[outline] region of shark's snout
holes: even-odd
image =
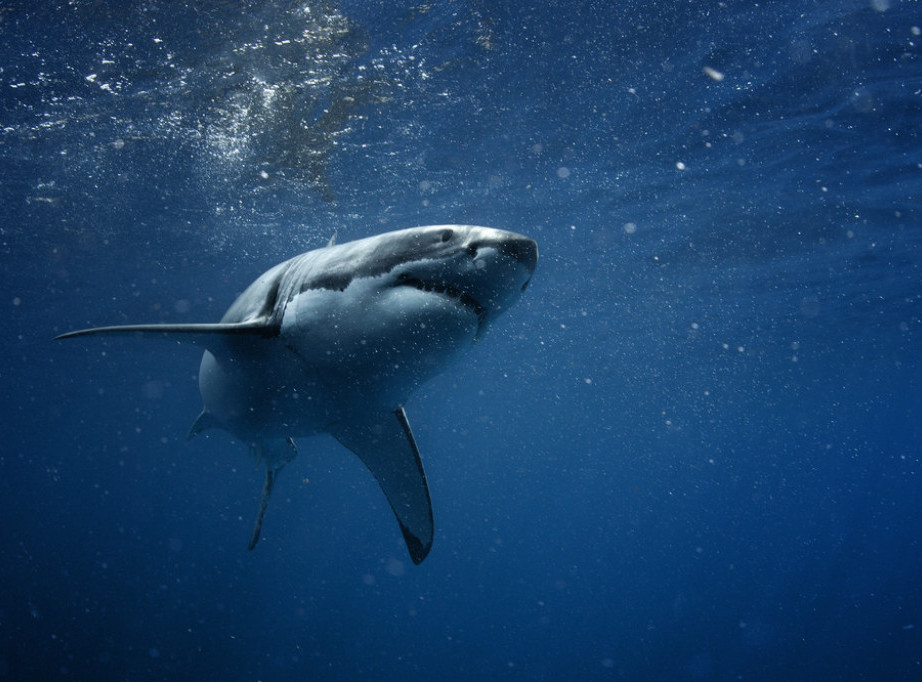
[[[516,260],[528,269],[529,272],[534,272],[537,264],[538,256],[538,251],[536,242],[528,238],[517,235],[513,239],[508,239],[499,244],[498,247],[503,254]]]
[[[491,247],[505,256],[517,261],[527,269],[532,274],[536,268],[538,257],[538,249],[535,241],[527,237],[515,233],[502,231],[493,231],[499,234],[498,238],[476,239],[467,244],[467,252],[475,256],[480,248]]]

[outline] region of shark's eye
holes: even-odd
[[[441,240],[443,243],[447,242],[451,240],[453,236],[453,231],[449,229],[450,230],[444,230],[441,234]]]

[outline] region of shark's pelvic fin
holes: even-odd
[[[252,551],[258,543],[264,518],[275,481],[280,470],[298,454],[294,441],[290,438],[286,439],[274,439],[266,441],[261,441],[253,445],[257,457],[265,463],[266,469],[266,476],[261,496],[258,510],[248,547]]]
[[[332,435],[360,458],[377,480],[396,516],[413,562],[418,565],[427,557],[433,541],[433,521],[430,495],[420,455],[403,407],[399,406],[396,410],[375,412],[358,419],[344,420],[331,429]]]
[[[216,428],[217,425],[212,415],[207,410],[203,410],[198,416],[190,428],[190,429],[186,437],[190,439],[202,431],[212,428]]]
[[[223,323],[161,324],[144,324],[109,326],[79,330],[59,335],[55,340],[92,335],[117,334],[137,334],[147,337],[159,337],[181,342],[184,341],[207,347],[214,342],[215,336],[222,337],[239,335],[269,338],[279,335],[279,325],[265,316],[243,322]]]

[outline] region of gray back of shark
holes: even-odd
[[[376,478],[398,520],[412,560],[418,564],[428,555],[434,537],[431,502],[420,455],[403,407],[410,394],[471,345],[524,291],[536,266],[538,254],[535,241],[514,233],[480,226],[440,225],[403,230],[311,251],[281,263],[263,274],[236,299],[219,323],[168,325],[144,324],[94,328],[67,333],[56,338],[125,333],[161,337],[198,344],[205,349],[198,377],[204,408],[190,430],[190,436],[209,428],[221,428],[241,439],[266,466],[266,478],[249,547],[256,547],[268,501],[278,472],[298,454],[292,438],[328,433],[357,455]]]

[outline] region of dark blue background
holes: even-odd
[[[30,2],[0,4],[0,243],[2,287],[0,473],[0,677],[95,679],[917,679],[922,673],[922,373],[922,230],[922,14],[909,1],[483,3],[315,2]],[[413,567],[385,500],[357,460],[330,439],[307,440],[278,483],[258,551],[245,551],[263,474],[224,433],[184,440],[199,405],[194,348],[126,339],[50,342],[55,333],[100,323],[213,321],[262,270],[338,235],[341,242],[415,224],[478,223],[519,231],[538,239],[543,257],[529,291],[467,358],[418,392],[407,406],[427,466],[438,528],[431,556]]]

